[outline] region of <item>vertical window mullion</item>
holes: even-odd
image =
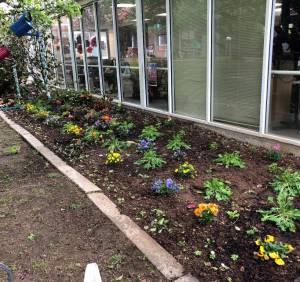
[[[140,100],[141,106],[146,107],[147,105],[147,98],[148,94],[146,82],[146,75],[147,73],[145,67],[145,50],[144,29],[144,22],[143,9],[143,5],[142,0],[136,0],[136,9],[137,31],[137,36],[138,52],[139,70],[140,92]]]
[[[63,75],[64,87],[65,88],[67,88],[66,81],[66,73],[65,62],[64,53],[62,37],[61,22],[60,18],[59,17],[58,22],[59,35],[60,41],[60,47],[61,63]]]
[[[212,69],[213,63],[212,59],[213,55],[213,40],[212,42],[213,36],[213,5],[212,0],[207,0],[207,78],[206,85],[207,83],[206,96],[206,120],[207,122],[211,122],[212,118],[212,84]]]
[[[70,52],[72,65],[74,86],[75,90],[78,90],[79,88],[78,82],[77,65],[75,55],[74,40],[73,31],[72,18],[69,18],[68,16],[68,24],[69,36]]]
[[[123,93],[121,76],[120,61],[120,48],[118,28],[117,21],[117,7],[116,0],[112,0],[112,7],[113,23],[115,44],[116,58],[117,77],[118,89],[118,97],[121,102],[123,99]]]
[[[103,72],[103,68],[102,53],[100,43],[101,45],[101,36],[100,32],[101,28],[101,24],[100,20],[98,16],[99,8],[98,3],[95,3],[93,4],[94,8],[94,17],[95,21],[96,39],[98,51],[98,65],[99,75],[100,89],[102,93],[105,93],[105,88]]]
[[[166,0],[166,7],[167,19],[166,17],[167,25],[167,42],[168,46],[167,48],[168,52],[167,56],[168,64],[167,62],[168,68],[168,111],[169,113],[173,113],[175,109],[174,104],[174,91],[173,78],[172,57],[172,42],[171,38],[172,34],[172,17],[171,13],[172,9],[171,2],[170,0]]]
[[[81,15],[79,19],[80,23],[80,29],[82,41],[83,51],[83,60],[84,70],[85,78],[86,90],[90,91],[90,86],[89,75],[87,61],[86,49],[86,45],[84,37],[84,33],[83,18]]]

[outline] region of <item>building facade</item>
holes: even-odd
[[[300,0],[294,0],[136,0],[99,0],[91,3],[82,3],[82,16],[71,18],[62,17],[52,28],[54,53],[58,61],[57,79],[61,86],[104,92],[122,103],[161,113],[177,116],[213,126],[293,144],[300,146],[300,123],[299,119],[300,101]]]

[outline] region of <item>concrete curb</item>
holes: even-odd
[[[148,259],[168,280],[180,278],[175,281],[197,282],[197,279],[189,275],[184,276],[184,270],[182,265],[178,263],[174,257],[169,253],[150,236],[136,224],[126,215],[122,215],[117,207],[107,196],[102,193],[101,189],[94,184],[74,169],[68,165],[51,151],[42,143],[29,132],[8,118],[4,113],[0,111],[0,117],[14,130],[34,148],[47,160],[63,174],[79,187],[98,208],[103,213],[123,232],[126,236]]]

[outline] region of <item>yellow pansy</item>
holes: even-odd
[[[260,253],[264,253],[265,251],[264,246],[260,246],[259,251]]]
[[[275,241],[275,237],[271,235],[267,235],[264,240],[266,243],[274,242]]]
[[[269,255],[272,259],[276,259],[280,258],[279,254],[276,252],[270,252]]]
[[[289,252],[295,251],[294,250],[295,248],[290,244],[287,245],[288,251]]]
[[[275,262],[277,265],[281,265],[280,266],[285,264],[284,260],[283,260],[280,258],[276,259],[275,258]]]
[[[258,238],[255,242],[256,245],[259,246],[261,245],[261,242]]]

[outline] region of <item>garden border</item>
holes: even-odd
[[[0,117],[15,131],[37,151],[57,169],[79,187],[90,200],[96,205],[98,209],[112,221],[125,235],[148,259],[168,280],[177,279],[173,282],[197,282],[198,279],[190,275],[184,275],[184,270],[182,265],[168,252],[158,243],[127,216],[120,213],[120,211],[114,203],[103,193],[101,189],[86,178],[77,171],[68,165],[28,131],[7,117],[4,112],[0,111]]]

